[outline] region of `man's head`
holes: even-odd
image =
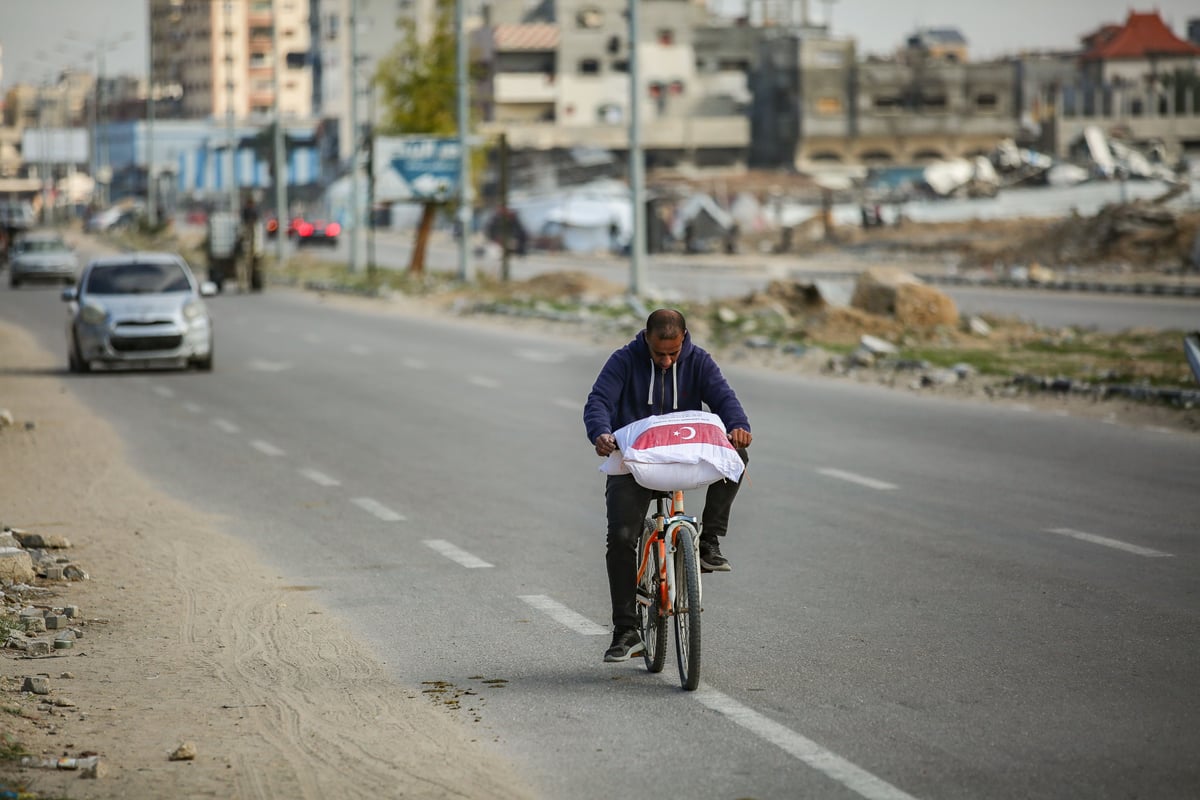
[[[645,338],[650,351],[652,361],[661,369],[665,370],[671,367],[678,358],[682,350],[685,334],[687,330],[685,319],[681,313],[672,309],[658,309],[651,313],[647,320],[645,332]]]

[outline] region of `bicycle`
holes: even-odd
[[[638,547],[639,557],[636,597],[640,628],[644,646],[643,657],[649,673],[660,673],[665,665],[668,618],[674,621],[675,646],[682,688],[690,692],[699,686],[701,655],[701,585],[698,553],[699,527],[696,518],[685,514],[682,489],[670,492],[656,492],[657,512],[646,519]]]

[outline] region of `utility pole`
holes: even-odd
[[[460,232],[458,258],[460,279],[467,283],[473,278],[469,251],[472,216],[472,190],[470,178],[470,153],[468,144],[469,126],[469,104],[467,36],[465,22],[465,0],[455,0],[457,113],[459,148],[459,222]]]
[[[638,54],[639,34],[639,0],[629,0],[628,12],[630,104],[629,147],[629,174],[633,224],[633,234],[630,250],[630,293],[637,298],[645,289],[643,258],[646,246],[644,188],[644,160],[641,141],[640,99],[640,59]]]
[[[274,115],[275,125],[274,130],[273,153],[275,181],[276,229],[276,264],[281,267],[284,263],[284,248],[288,226],[287,184],[285,136],[283,128],[283,116],[280,95],[282,85],[281,76],[284,61],[281,57],[278,32],[279,20],[278,0],[272,0],[272,50],[274,59],[273,72]]]
[[[154,79],[153,46],[155,29],[154,22],[154,0],[147,0],[147,15],[149,26],[147,41],[147,87],[146,110],[147,127],[146,132],[147,197],[147,218],[149,227],[152,231],[157,225],[156,191],[154,161]]]
[[[350,156],[350,170],[349,225],[350,241],[349,270],[352,274],[359,272],[358,231],[360,218],[359,209],[359,158],[360,136],[358,114],[358,44],[357,37],[358,15],[358,0],[350,0],[350,54],[348,71],[350,100],[349,112],[351,149]]]
[[[226,44],[225,53],[225,71],[227,104],[226,113],[226,128],[229,159],[229,193],[230,213],[238,214],[239,207],[239,195],[236,177],[236,166],[237,148],[234,133],[234,82],[233,75],[234,67],[232,17],[232,0],[224,0],[224,10],[226,26],[225,35]]]

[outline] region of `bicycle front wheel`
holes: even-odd
[[[701,618],[700,579],[698,559],[691,528],[682,524],[675,531],[674,567],[676,588],[674,613],[675,643],[682,688],[691,692],[698,687],[700,679],[701,647]]]
[[[667,621],[661,601],[661,541],[654,541],[646,548],[655,532],[654,521],[648,518],[638,545],[640,579],[637,588],[637,605],[640,628],[644,647],[643,656],[648,672],[660,673],[665,665],[667,633]]]

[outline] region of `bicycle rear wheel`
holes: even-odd
[[[665,663],[667,632],[667,620],[661,609],[660,592],[661,583],[660,572],[661,560],[660,545],[656,543],[646,550],[647,544],[656,529],[653,520],[647,519],[638,546],[639,559],[644,558],[646,563],[638,565],[642,576],[637,588],[637,604],[640,629],[644,646],[643,656],[648,672],[657,673],[663,670]]]
[[[674,558],[676,589],[674,615],[674,622],[676,651],[682,688],[689,691],[698,688],[700,678],[701,646],[701,612],[699,564],[691,527],[682,524],[675,531],[676,544]]]

